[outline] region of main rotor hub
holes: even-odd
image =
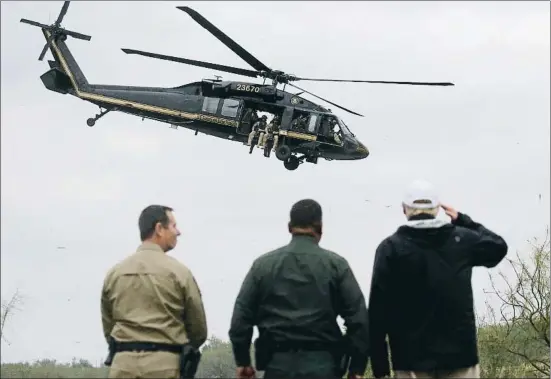
[[[281,83],[282,84],[287,84],[288,82],[297,80],[297,77],[294,75],[288,74],[282,71],[278,70],[274,70],[270,72],[263,71],[259,74],[263,77],[273,80],[274,84],[276,85]]]

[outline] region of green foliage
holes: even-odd
[[[202,350],[202,359],[196,377],[199,378],[230,378],[235,376],[235,367],[233,359],[233,355],[231,345],[228,341],[224,341],[216,337],[213,337],[208,340],[207,345]]]
[[[94,365],[88,361],[74,358],[71,363],[63,363],[52,360],[45,359],[36,361],[31,363],[27,362],[23,363],[12,363],[2,364],[0,370],[0,377],[3,378],[107,378],[108,369],[104,367],[99,367]]]

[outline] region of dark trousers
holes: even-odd
[[[265,369],[263,379],[298,379],[302,378],[307,379],[335,379],[336,366],[334,357],[330,352],[316,351],[299,351],[295,352],[281,352],[275,353]]]

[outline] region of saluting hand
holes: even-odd
[[[239,379],[254,379],[256,373],[253,367],[249,366],[245,367],[237,367],[236,372],[236,377]]]
[[[451,207],[447,205],[441,204],[442,210],[443,208],[445,212],[454,222],[458,217],[458,211]]]

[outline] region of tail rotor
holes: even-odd
[[[49,36],[45,45],[39,57],[39,60],[42,61],[45,55],[53,40],[59,37],[71,36],[72,37],[78,39],[89,41],[91,40],[91,36],[86,35],[79,33],[71,31],[65,29],[60,26],[62,21],[66,14],[70,3],[70,1],[65,1],[58,17],[56,21],[51,25],[47,25],[43,24],[33,21],[25,19],[21,19],[20,22],[39,27],[50,32],[50,36]]]

